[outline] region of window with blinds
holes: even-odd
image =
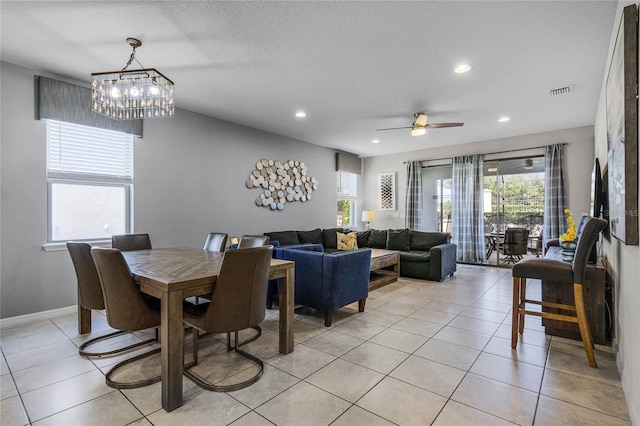
[[[131,199],[133,179],[133,136],[129,134],[52,120],[46,120],[48,203],[48,242],[61,242],[71,240],[93,240],[110,239],[112,234],[123,234],[131,231]]]
[[[337,226],[356,226],[356,217],[355,208],[357,200],[357,176],[356,174],[343,171],[336,171],[337,181]]]

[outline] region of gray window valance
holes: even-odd
[[[36,76],[36,109],[35,113],[36,119],[49,119],[127,133],[142,137],[143,127],[143,120],[136,120],[118,121],[99,114],[91,110],[91,89],[41,76]]]
[[[346,153],[342,153],[338,152],[336,155],[336,171],[342,171],[360,175],[362,166],[361,162],[361,158],[353,154]]]

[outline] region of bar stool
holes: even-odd
[[[512,269],[513,283],[512,328],[511,348],[515,349],[518,341],[518,335],[524,332],[525,315],[532,315],[549,319],[577,323],[590,366],[593,368],[597,367],[593,351],[593,344],[591,332],[586,314],[583,295],[583,285],[588,260],[591,249],[601,231],[607,224],[606,220],[598,218],[590,218],[587,222],[579,239],[573,263],[570,263],[548,258],[532,258],[522,260],[515,264]],[[574,304],[563,304],[526,299],[526,282],[527,278],[540,279],[552,279],[556,281],[561,281],[567,285],[573,284]],[[565,313],[531,311],[525,308],[527,304],[533,304],[566,312]]]

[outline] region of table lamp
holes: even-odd
[[[364,211],[362,212],[362,216],[361,218],[362,222],[365,222],[365,229],[368,230],[370,229],[370,222],[374,221],[375,215],[374,211]]]

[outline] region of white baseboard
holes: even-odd
[[[0,319],[0,329],[9,328],[47,319],[54,317],[78,312],[77,311],[77,305],[73,305],[71,306],[40,312],[13,317]]]

